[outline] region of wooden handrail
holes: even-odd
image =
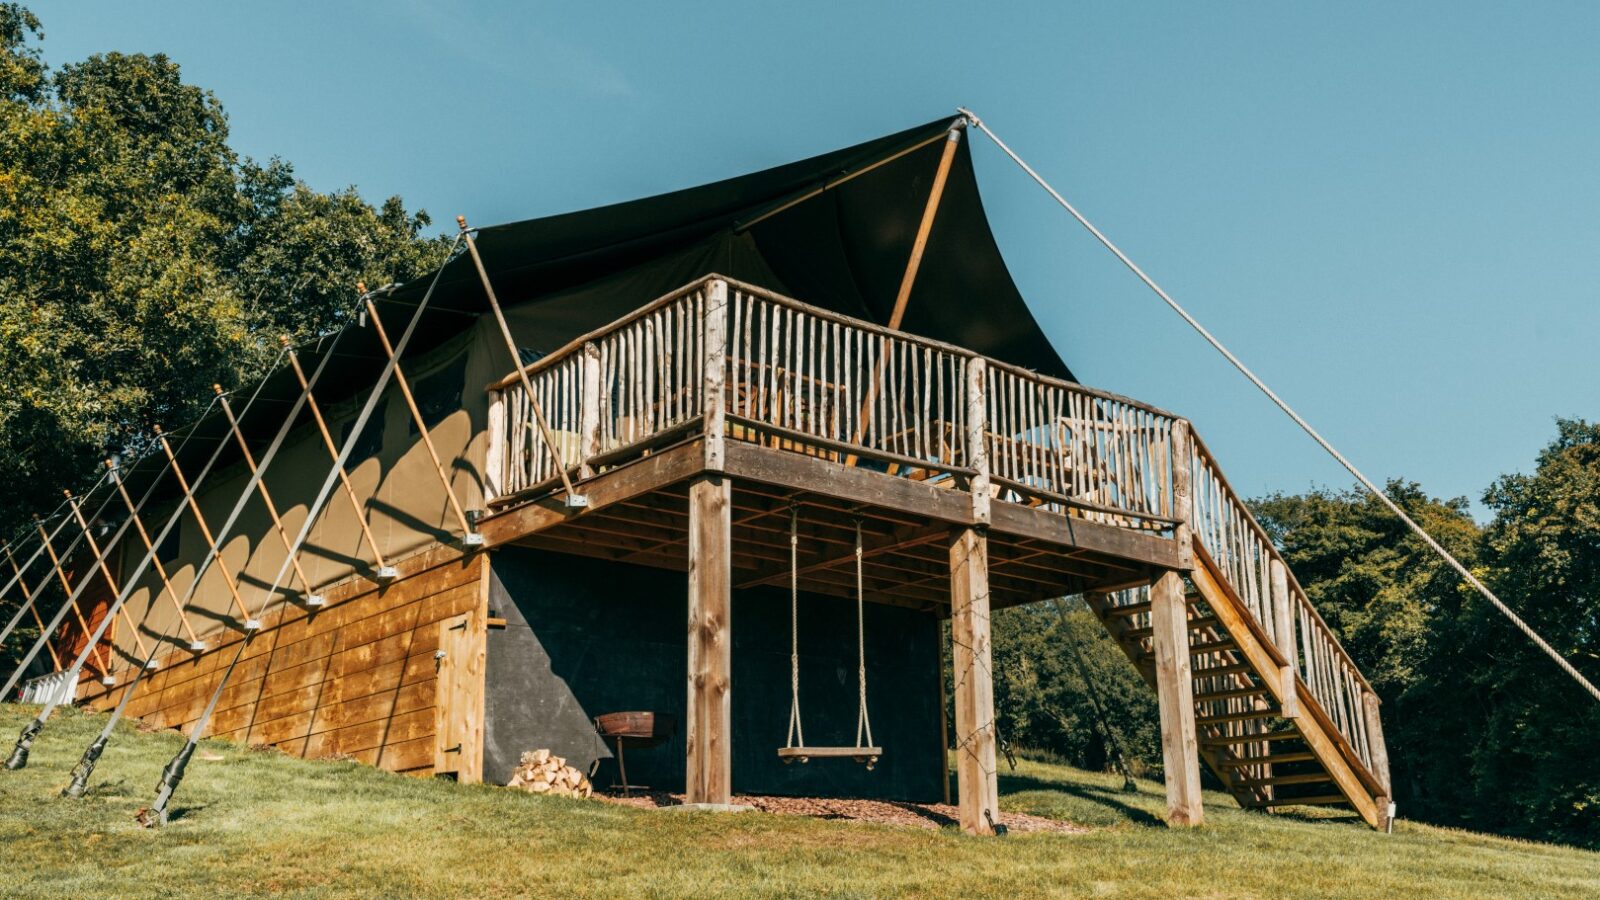
[[[1368,680],[1339,640],[1336,633],[1320,614],[1313,604],[1264,529],[1227,479],[1210,450],[1198,433],[1191,428],[1191,438],[1197,458],[1207,464],[1219,485],[1237,501],[1238,507],[1244,515],[1244,520],[1254,532],[1271,555],[1284,564],[1290,589],[1354,673],[1364,689],[1375,694]]]

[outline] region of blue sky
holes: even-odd
[[[224,102],[240,152],[285,158],[317,189],[355,185],[372,201],[396,192],[444,225],[458,212],[481,224],[539,216],[692,185],[807,156],[970,107],[1373,477],[1415,478],[1436,495],[1477,497],[1498,473],[1530,469],[1557,416],[1596,418],[1600,399],[1600,4],[1396,3],[814,3],[568,4],[500,2],[152,3],[76,0],[28,4],[44,19],[46,58],[55,65],[106,50],[165,52]],[[1009,265],[1045,328],[1081,379],[1191,416],[1237,486],[1250,494],[1351,481],[985,141],[974,148],[987,207]]]

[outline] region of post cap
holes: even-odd
[[[356,284],[357,291],[363,295],[368,293],[366,285],[364,281],[358,281]]]
[[[214,383],[212,386],[215,393],[220,396],[224,393],[223,389],[219,383]]]
[[[464,231],[467,230],[467,221],[463,215],[458,215],[456,218],[459,228]]]

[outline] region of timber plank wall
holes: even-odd
[[[396,563],[401,577],[381,590],[365,579],[352,579],[325,589],[326,606],[313,612],[289,603],[262,617],[263,629],[251,642],[220,699],[205,735],[253,745],[270,745],[296,756],[311,758],[347,757],[397,772],[425,775],[435,772],[437,651],[441,621],[483,609],[486,600],[487,553],[464,556],[457,548],[438,546]],[[232,631],[210,637],[206,653],[174,652],[160,658],[160,667],[140,684],[125,713],[155,727],[188,729],[199,717],[238,646],[240,634]],[[80,699],[95,709],[109,709],[119,701],[134,673],[126,669],[117,672],[119,685],[108,690],[93,680],[82,683]]]

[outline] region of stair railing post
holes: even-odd
[[[1392,826],[1393,810],[1391,800],[1393,796],[1389,763],[1381,724],[1380,709],[1381,702],[1375,693],[1369,690],[1362,690],[1363,712],[1365,717],[1371,754],[1372,769],[1383,790],[1383,796],[1375,798],[1380,820],[1379,828],[1386,831]]]
[[[1299,715],[1297,699],[1296,676],[1297,644],[1294,631],[1293,599],[1288,585],[1287,568],[1281,559],[1272,558],[1269,565],[1270,596],[1274,620],[1274,641],[1287,663],[1279,671],[1281,703],[1281,711],[1284,718],[1293,719]]]
[[[601,394],[600,390],[601,372],[599,348],[592,342],[586,342],[582,349],[581,358],[580,443],[580,478],[587,479],[594,475],[595,471],[590,462],[600,451],[601,435]]]

